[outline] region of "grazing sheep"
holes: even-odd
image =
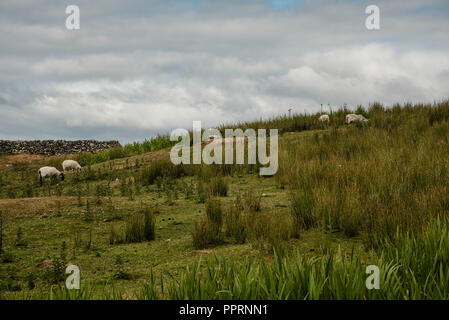
[[[322,115],[317,119],[321,122],[329,122],[330,120],[329,116],[326,114]]]
[[[63,171],[68,171],[75,170],[82,171],[82,168],[77,161],[71,160],[66,160],[62,162]]]
[[[46,166],[39,169],[38,171],[40,179],[40,183],[42,187],[43,179],[48,177],[50,178],[53,176],[59,176],[61,179],[61,181],[64,181],[64,174],[62,173],[54,167],[50,167]]]
[[[365,123],[369,121],[370,120],[366,119],[363,115],[352,114],[348,114],[347,116],[346,114],[346,119],[345,123],[347,124],[356,123]]]

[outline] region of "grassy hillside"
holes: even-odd
[[[39,299],[171,299],[259,299],[375,299],[447,299],[449,292],[449,238],[447,227],[449,208],[449,101],[429,105],[408,105],[385,108],[378,104],[356,110],[371,120],[365,125],[344,126],[344,117],[348,110],[339,110],[330,115],[330,124],[317,122],[318,115],[299,115],[249,123],[241,123],[225,127],[280,129],[279,172],[273,177],[259,177],[257,165],[193,165],[173,166],[169,160],[170,142],[164,137],[92,155],[84,154],[75,156],[85,166],[83,172],[68,174],[64,182],[53,180],[40,187],[36,171],[42,165],[59,166],[65,157],[0,156],[0,206],[3,224],[2,252],[0,256],[0,299]],[[81,268],[81,291],[64,290],[65,268],[70,262]],[[365,267],[372,264],[377,265],[381,272],[380,290],[367,290]]]

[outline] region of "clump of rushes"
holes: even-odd
[[[313,195],[311,191],[299,190],[292,193],[291,198],[291,213],[293,221],[293,225],[292,236],[298,238],[300,234],[300,229],[309,229],[315,225],[316,221],[314,214],[314,200]]]
[[[126,222],[125,231],[125,241],[128,243],[132,243],[146,241],[150,241],[155,239],[155,222],[154,209],[147,207],[140,212],[131,214],[128,218]],[[111,239],[113,239],[113,233],[111,229]]]
[[[206,216],[201,217],[195,224],[192,234],[193,246],[197,249],[203,249],[208,247],[212,245],[216,245],[222,243],[223,241],[222,227],[223,223],[223,214],[220,200],[210,199],[206,203]]]
[[[231,238],[233,242],[241,244],[245,242],[247,238],[247,220],[245,216],[241,206],[234,204],[229,207],[226,212],[224,216],[225,234],[226,237]]]
[[[147,241],[155,240],[155,221],[156,221],[154,212],[153,208],[149,207],[147,207],[143,209],[144,219],[144,236]]]
[[[211,180],[210,189],[211,194],[215,196],[219,196],[223,197],[227,196],[229,187],[228,182],[225,178],[217,177]]]

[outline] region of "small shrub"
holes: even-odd
[[[125,241],[128,243],[132,243],[146,241],[150,241],[155,239],[155,221],[154,212],[152,208],[146,208],[141,212],[132,214],[128,218],[126,222],[125,231]]]
[[[114,279],[119,280],[128,280],[132,279],[132,277],[130,273],[125,270],[123,259],[120,255],[117,255],[115,259],[114,268],[115,266],[115,271],[113,277]]]
[[[246,224],[247,222],[241,208],[233,204],[226,212],[224,219],[225,231],[225,235],[231,238],[236,243],[242,244],[246,241],[247,235],[247,228]]]
[[[49,282],[54,284],[63,281],[65,278],[65,270],[67,262],[66,259],[66,243],[67,242],[63,241],[61,247],[60,255],[56,257],[51,260],[51,264],[47,267],[45,271],[44,270],[43,278]]]
[[[291,233],[291,226],[290,219],[282,213],[276,212],[265,213],[263,212],[249,212],[247,225],[249,232],[249,238],[254,246],[258,249],[268,251],[270,254],[275,252],[279,255],[282,255],[285,251],[286,247],[284,242],[290,238]]]
[[[218,177],[211,180],[210,190],[211,194],[215,196],[219,196],[223,197],[227,196],[228,190],[229,188],[227,180],[223,178]]]
[[[211,245],[216,245],[222,243],[223,239],[223,236],[221,231],[223,222],[223,216],[221,204],[220,200],[209,199],[206,204],[206,216],[197,221],[192,232],[193,244],[196,249],[202,249],[206,248]]]
[[[216,245],[221,243],[223,239],[222,238],[221,233],[217,232],[217,226],[206,217],[202,216],[197,222],[196,221],[192,234],[193,245],[195,249],[203,249],[207,248],[212,245]]]
[[[128,243],[142,242],[145,238],[145,232],[144,234],[145,224],[144,218],[141,214],[135,213],[129,216],[126,222],[125,231],[125,241]]]

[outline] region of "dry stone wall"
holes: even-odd
[[[118,141],[107,141],[85,140],[70,141],[64,140],[45,140],[23,141],[0,140],[0,153],[14,154],[21,153],[37,154],[50,156],[53,155],[74,154],[82,152],[96,152],[114,147],[121,146]]]

